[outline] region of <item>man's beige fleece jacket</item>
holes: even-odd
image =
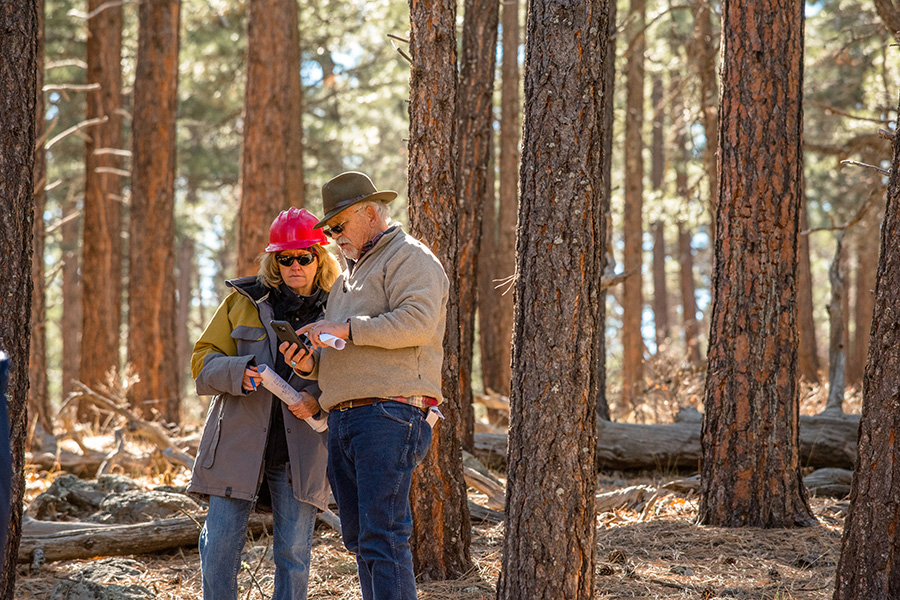
[[[352,339],[342,351],[325,347],[319,352],[316,367],[306,378],[317,379],[322,392],[318,402],[326,410],[344,401],[370,397],[431,396],[441,401],[443,343],[449,282],[440,262],[425,245],[403,231],[399,226],[385,234],[356,264],[352,272],[344,271],[335,282],[328,298],[325,320],[350,323]]]

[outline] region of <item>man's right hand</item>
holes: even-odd
[[[309,373],[313,370],[315,363],[311,352],[305,348],[298,348],[298,344],[293,343],[284,342],[279,346],[279,350],[284,356],[286,363],[295,370],[304,373]]]

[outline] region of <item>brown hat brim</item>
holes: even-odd
[[[331,219],[338,214],[349,207],[365,201],[376,201],[384,203],[388,203],[392,201],[398,196],[397,192],[390,190],[386,190],[343,201],[338,204],[325,214],[323,218],[313,227],[318,229],[323,227],[327,221]]]

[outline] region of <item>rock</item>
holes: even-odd
[[[82,520],[96,512],[104,498],[111,493],[119,493],[139,489],[139,485],[129,478],[117,475],[103,475],[97,480],[83,480],[72,474],[65,474],[56,479],[50,487],[31,502],[25,514],[39,520],[49,521],[68,520]]]
[[[200,511],[200,505],[191,498],[182,494],[152,490],[152,491],[131,490],[123,493],[110,494],[101,501],[98,508],[100,512],[86,519],[92,522],[126,524],[147,522],[183,513],[191,514]]]
[[[92,562],[81,569],[70,574],[55,586],[50,596],[51,600],[144,600],[155,595],[145,586],[127,582],[143,574],[142,565],[136,561],[116,558],[109,558]]]
[[[693,571],[690,567],[682,565],[677,565],[672,567],[668,570],[673,574],[680,575],[690,577],[694,575]]]

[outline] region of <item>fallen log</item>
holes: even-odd
[[[699,469],[701,425],[699,421],[690,420],[668,425],[650,425],[603,421],[598,422],[597,449],[596,460],[598,468],[612,470],[645,470]],[[839,415],[800,416],[800,465],[818,468],[832,467],[852,469],[855,463],[859,415]],[[475,452],[481,461],[493,468],[504,468],[507,454],[507,435],[475,433]]]
[[[835,468],[823,468],[815,471],[808,475],[804,479],[804,483],[812,496],[837,498],[840,499],[849,496],[852,481],[853,471],[845,469]]]
[[[101,556],[117,556],[150,553],[179,547],[196,546],[206,515],[198,515],[156,520],[150,522],[125,525],[107,525],[78,522],[58,524],[70,526],[65,530],[58,526],[48,527],[44,522],[24,521],[18,556],[18,563],[33,563],[36,552],[42,553],[42,560],[51,561],[91,558]],[[272,532],[272,515],[251,514],[248,532],[257,535],[265,531]]]

